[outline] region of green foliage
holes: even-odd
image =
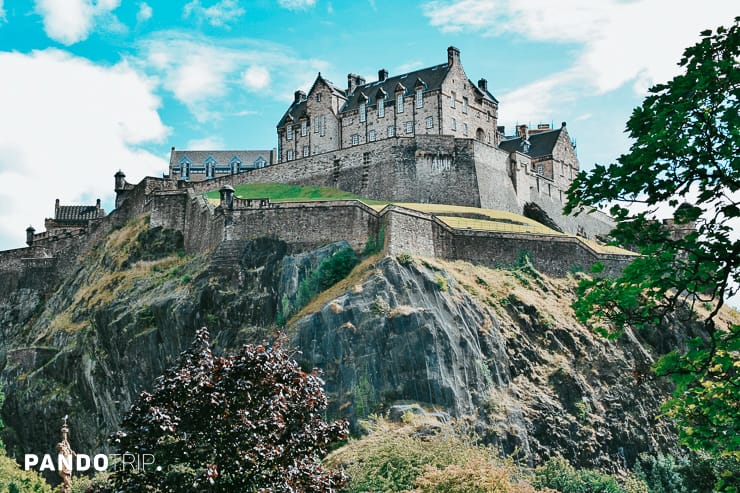
[[[288,298],[284,296],[281,302],[281,309],[280,316],[283,322],[290,317],[290,315],[305,306],[317,295],[321,292],[329,288],[339,281],[345,278],[354,268],[359,262],[357,256],[351,248],[346,247],[336,251],[332,256],[326,258],[319,264],[318,268],[309,275],[299,284],[296,299],[293,307]]]
[[[401,253],[396,256],[396,259],[400,265],[404,266],[408,266],[409,265],[413,262],[413,258],[410,254],[406,253]]]
[[[2,390],[2,387],[0,387],[0,410],[2,410],[5,398],[5,396]],[[5,449],[5,446],[1,435],[0,437],[0,454],[4,453]],[[4,428],[4,423],[2,419],[2,416],[0,414],[0,434]]]
[[[639,455],[634,470],[635,476],[641,479],[647,484],[649,493],[684,493],[726,491],[737,491],[737,486],[740,482],[740,462],[728,456],[717,458],[705,455],[697,455],[676,457],[666,454],[659,454],[655,456],[644,453]]]
[[[731,232],[740,215],[737,193],[740,188],[738,157],[740,138],[740,17],[729,27],[703,32],[701,41],[686,50],[680,63],[683,73],[650,89],[650,94],[634,112],[626,125],[634,144],[613,166],[598,165],[589,173],[581,172],[570,188],[566,212],[579,212],[585,207],[609,204],[618,225],[611,234],[617,243],[634,247],[641,253],[617,279],[584,280],[579,288],[579,298],[574,307],[578,318],[606,336],[615,337],[627,326],[643,329],[670,325],[683,306],[708,303],[714,306],[704,320],[705,338],[695,339],[662,359],[655,368],[658,374],[670,376],[677,386],[673,397],[663,409],[678,424],[681,440],[694,449],[740,457],[740,371],[740,329],[739,325],[717,326],[715,320],[725,298],[738,292],[731,280],[740,278],[740,241]],[[653,218],[657,208],[672,212],[673,230]],[[694,204],[678,204],[689,196]],[[643,207],[628,207],[639,202]]]
[[[435,281],[440,291],[446,292],[448,289],[448,283],[446,278],[441,274],[437,274],[436,276],[435,274]]]
[[[256,183],[254,184],[246,184],[236,185],[235,190],[235,195],[240,198],[250,199],[261,198],[268,198],[272,201],[278,202],[285,201],[337,200],[347,200],[352,199],[361,200],[369,204],[385,204],[385,202],[366,199],[357,195],[334,188],[326,187],[291,185],[279,183]],[[213,199],[219,199],[219,193],[217,189],[206,194],[207,197]]]
[[[25,471],[12,459],[6,456],[4,450],[0,452],[0,491],[11,493],[51,493],[52,489],[43,479],[39,474],[34,471]]]
[[[377,236],[371,235],[368,239],[366,243],[363,251],[363,255],[366,256],[372,255],[379,252],[383,249],[385,241],[385,230],[384,226],[380,226]]]
[[[328,424],[321,417],[328,403],[322,388],[323,382],[315,372],[305,373],[278,341],[270,347],[245,345],[235,354],[216,358],[211,351],[208,331],[204,328],[197,331],[192,347],[180,355],[176,364],[158,378],[151,393],[143,392],[124,418],[121,431],[113,435],[118,454],[154,454],[154,462],[165,470],[120,468],[111,474],[111,482],[115,491],[123,493],[156,492],[182,493],[196,491],[228,492],[287,491],[337,491],[345,481],[343,473],[322,467],[320,461],[331,443],[346,438],[347,424],[343,420]],[[94,491],[111,491],[106,484]]]
[[[612,476],[589,470],[577,470],[565,459],[561,457],[550,458],[543,466],[536,468],[533,482],[535,486],[552,488],[562,493],[627,493]]]

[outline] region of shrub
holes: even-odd
[[[552,488],[562,493],[626,493],[612,476],[589,470],[577,470],[565,459],[561,457],[550,458],[543,466],[536,468],[533,482],[534,486]]]
[[[435,281],[439,289],[444,292],[448,290],[448,284],[446,278],[441,274],[437,274],[435,277]]]
[[[12,459],[6,456],[4,451],[0,451],[0,486],[3,492],[16,493],[51,493],[52,489],[43,479],[39,474],[34,471],[25,471]]]
[[[410,265],[413,261],[413,259],[411,255],[407,253],[401,253],[396,256],[396,259],[400,265],[405,266],[406,266]]]
[[[299,285],[294,306],[290,306],[289,300],[284,299],[281,304],[281,314],[284,321],[295,311],[299,310],[310,302],[316,295],[332,286],[339,281],[346,277],[358,263],[358,259],[354,251],[349,246],[336,251],[333,255],[324,259],[320,264],[317,269],[305,278]]]

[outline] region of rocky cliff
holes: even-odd
[[[432,259],[375,256],[364,260],[346,279],[329,289],[286,322],[286,330],[303,366],[322,368],[331,400],[330,414],[353,418],[386,410],[391,403],[412,402],[470,420],[484,440],[535,464],[558,452],[581,466],[612,466],[632,460],[638,452],[673,447],[673,434],[657,418],[659,405],[669,390],[662,382],[636,380],[634,371],[646,368],[656,356],[654,345],[629,332],[613,343],[597,337],[575,321],[570,307],[575,279],[548,279],[524,264],[517,270],[495,270],[464,263],[446,263]],[[107,449],[106,436],[116,428],[129,405],[187,347],[197,327],[209,326],[218,350],[229,350],[245,342],[260,342],[275,337],[286,300],[294,301],[302,283],[320,263],[346,244],[332,244],[312,252],[293,252],[284,242],[268,239],[223,242],[216,250],[195,257],[184,254],[182,235],[176,231],[150,227],[146,216],[135,219],[96,242],[81,246],[69,275],[49,283],[7,285],[0,295],[0,381],[7,398],[1,414],[7,426],[4,437],[10,454],[47,453],[54,448],[61,416],[70,414],[74,448],[86,453]]]

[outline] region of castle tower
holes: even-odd
[[[34,238],[35,231],[35,227],[34,229],[33,226],[29,225],[29,226],[26,230],[26,242],[29,247],[32,246]]]

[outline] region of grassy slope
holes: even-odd
[[[369,204],[385,204],[385,202],[370,200],[351,193],[334,188],[328,187],[306,186],[284,184],[280,183],[257,183],[253,184],[242,184],[235,187],[237,197],[248,199],[261,198],[269,198],[273,202],[303,200],[345,200],[354,199],[361,200]],[[219,199],[219,193],[217,189],[206,194],[207,198],[212,199]]]

